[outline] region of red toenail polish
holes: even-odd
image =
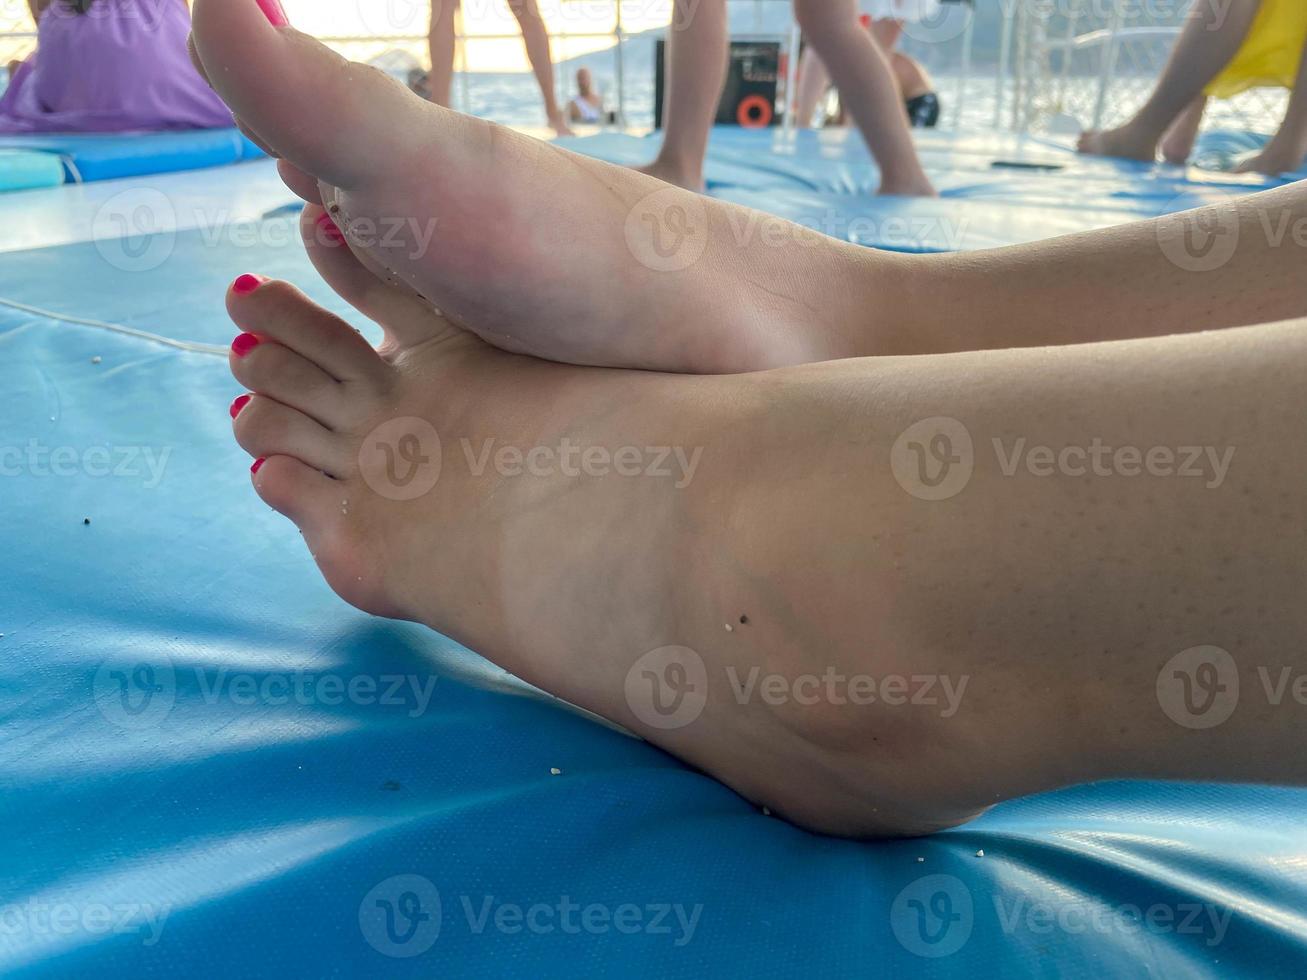
[[[252,334],[246,333],[241,333],[233,342],[231,347],[236,356],[241,357],[247,356],[253,349],[259,345],[260,341],[258,337]]]
[[[251,394],[242,394],[231,403],[230,410],[231,418],[235,419],[252,398]]]
[[[266,461],[266,458],[259,458],[255,460],[250,469],[252,474],[257,474]]]
[[[265,14],[274,27],[284,27],[289,26],[289,21],[279,0],[256,0],[260,8]]]
[[[343,244],[345,240],[344,234],[328,212],[324,211],[317,221],[318,226],[328,243],[335,245]]]
[[[243,274],[234,281],[231,288],[235,294],[242,295],[246,295],[253,292],[257,289],[264,283],[268,281],[267,277],[254,274]]]

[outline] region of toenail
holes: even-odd
[[[270,280],[266,277],[254,274],[243,274],[234,281],[231,288],[233,292],[239,295],[245,295],[253,292],[266,282]]]
[[[325,211],[317,220],[317,224],[325,237],[328,243],[337,245],[345,243],[345,235],[329,213]]]
[[[289,26],[289,20],[283,9],[279,0],[256,0],[260,8],[265,14],[274,27],[284,27]]]
[[[246,393],[236,398],[231,404],[229,409],[231,418],[235,419],[252,398],[252,395]]]
[[[266,461],[266,458],[257,458],[251,466],[250,470],[252,474],[257,474]]]
[[[253,349],[259,345],[260,341],[258,337],[252,334],[246,333],[241,333],[233,342],[231,347],[236,356],[241,357],[247,356]]]

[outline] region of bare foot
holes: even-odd
[[[389,281],[401,282],[458,325],[505,349],[571,363],[704,373],[734,372],[839,357],[847,336],[875,330],[894,315],[885,298],[904,259],[820,236],[785,221],[684,191],[627,168],[607,164],[422,101],[379,71],[347,62],[306,35],[272,26],[252,0],[197,0],[194,17],[194,46],[208,78],[250,132],[281,156],[281,172],[291,189],[309,201],[327,206],[360,260]]]
[[[549,124],[557,136],[562,137],[567,137],[575,135],[569,124],[561,114],[558,114],[549,118]]]
[[[1084,154],[1116,157],[1151,162],[1156,160],[1158,146],[1156,139],[1139,135],[1129,125],[1114,129],[1084,132],[1080,137],[1077,146],[1078,151]]]
[[[701,168],[695,169],[675,164],[660,157],[647,165],[635,168],[636,172],[648,175],[666,183],[698,193],[704,193],[705,183]]]
[[[1304,153],[1300,148],[1283,145],[1272,139],[1260,152],[1242,162],[1233,169],[1237,173],[1258,173],[1274,177],[1289,173],[1296,173],[1302,168],[1304,161]]]
[[[877,193],[883,196],[898,196],[939,197],[938,193],[931,182],[923,173],[920,177],[910,179],[902,183],[883,180]]]
[[[1170,164],[1182,166],[1186,164],[1193,150],[1194,140],[1189,134],[1172,128],[1164,137],[1160,145],[1160,149],[1163,160]]]

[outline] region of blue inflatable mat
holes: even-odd
[[[264,976],[567,977],[830,976],[1253,977],[1307,972],[1307,789],[1112,782],[1005,803],[966,827],[914,842],[856,843],[813,836],[765,815],[714,780],[529,688],[451,641],[416,626],[374,619],[345,606],[326,588],[294,528],[255,497],[226,410],[239,389],[228,373],[225,348],[236,331],[223,312],[223,288],[245,270],[288,278],[341,315],[349,315],[292,244],[294,216],[276,216],[246,242],[218,241],[199,230],[131,243],[98,242],[6,254],[0,275],[0,513],[0,828],[0,974],[16,977]],[[1060,231],[1067,209],[1051,213],[1044,235]],[[1041,229],[1031,208],[1022,235]]]
[[[62,161],[69,182],[94,181],[197,169],[228,164],[263,157],[262,151],[234,128],[150,133],[98,134],[89,135],[67,134],[0,136],[0,149],[17,149],[55,155]]]
[[[0,192],[56,186],[64,183],[64,170],[59,160],[44,153],[0,148]]]

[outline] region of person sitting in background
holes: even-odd
[[[1237,167],[1238,171],[1275,175],[1298,170],[1307,154],[1307,84],[1303,84],[1307,61],[1302,57],[1307,40],[1307,4],[1300,0],[1232,0],[1227,9],[1196,1],[1158,84],[1143,107],[1125,124],[1114,129],[1084,133],[1079,142],[1080,152],[1154,161],[1160,146],[1167,162],[1183,164],[1191,153],[1209,97],[1228,98],[1255,87],[1285,87],[1292,93],[1280,128],[1263,150]]]
[[[594,90],[592,75],[588,68],[582,67],[576,72],[577,95],[569,102],[567,111],[569,123],[599,124],[604,120],[603,97]]]
[[[897,4],[883,0],[874,5],[882,16],[865,13],[858,19],[861,25],[868,30],[886,55],[904,101],[910,124],[914,127],[930,128],[937,125],[940,112],[940,103],[930,75],[920,63],[896,48],[903,30],[904,16],[918,22],[934,15],[938,8],[937,0],[924,0],[911,7],[899,0]],[[817,106],[830,87],[830,75],[820,57],[811,46],[806,46],[801,57],[796,105],[796,123],[801,127],[810,127]],[[841,101],[840,109],[834,120],[837,125],[844,125],[846,113]]]
[[[38,34],[36,53],[12,68],[8,87],[0,98],[0,133],[61,132],[100,132],[231,127],[231,114],[193,67],[186,52],[191,17],[185,0],[27,0]]]

